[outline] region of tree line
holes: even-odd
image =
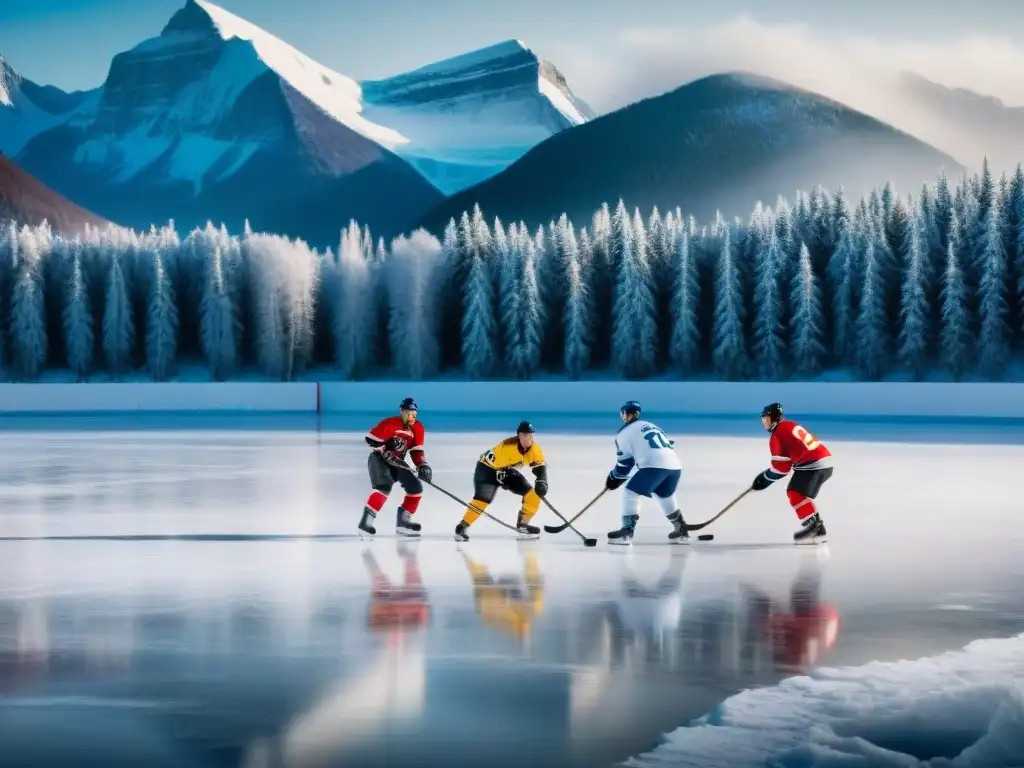
[[[719,217],[703,226],[679,210],[648,213],[605,205],[578,229],[566,216],[532,231],[521,223],[488,222],[478,207],[449,222],[440,240],[421,229],[387,244],[353,221],[342,233],[338,249],[318,252],[299,240],[249,230],[235,236],[212,224],[180,237],[172,225],[147,232],[90,229],[74,240],[55,235],[48,227],[5,225],[0,232],[0,366],[9,380],[33,380],[49,369],[71,370],[80,380],[102,373],[117,378],[142,372],[156,381],[174,378],[186,362],[203,362],[217,381],[256,369],[266,378],[289,381],[314,368],[327,379],[428,379],[451,372],[473,379],[527,379],[539,376],[754,380],[813,379],[827,372],[853,379],[911,378],[1004,379],[1024,341],[1024,170],[995,180],[986,163],[981,173],[951,182],[944,176],[903,197],[888,183],[857,202],[821,189],[767,206],[758,203],[747,222]]]

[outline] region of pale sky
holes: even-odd
[[[911,69],[947,85],[969,87],[1001,98],[1013,105],[1024,105],[1024,56],[1024,3],[979,0],[969,3],[938,3],[933,0],[860,0],[849,2],[654,0],[402,0],[220,0],[219,5],[261,26],[331,68],[357,79],[383,77],[504,39],[520,38],[564,72],[573,90],[600,112],[668,90],[700,76],[728,69],[748,69],[812,88],[826,80],[833,94],[840,88],[871,89],[871,71]],[[95,87],[103,82],[111,57],[158,33],[184,0],[0,0],[0,51],[25,77],[69,90]]]

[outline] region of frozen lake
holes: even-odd
[[[669,527],[653,504],[643,510],[633,549],[610,548],[603,539],[619,522],[619,494],[609,494],[577,523],[599,546],[586,550],[571,531],[526,543],[484,518],[472,527],[470,543],[458,545],[450,538],[462,508],[429,488],[416,518],[425,526],[420,542],[394,537],[394,498],[378,520],[378,540],[363,543],[354,534],[368,486],[362,434],[383,414],[323,420],[301,417],[6,418],[0,426],[0,766],[235,766],[239,768],[339,766],[605,766],[634,758],[637,765],[919,765],[1023,765],[1024,695],[1024,507],[1017,474],[1024,465],[1024,425],[808,422],[836,455],[837,470],[818,500],[831,535],[827,546],[798,548],[789,543],[797,523],[780,486],[748,497],[710,528],[716,542],[682,548],[664,542]],[[706,520],[744,488],[768,460],[767,438],[755,416],[748,421],[661,419],[685,465],[679,499],[690,522]],[[598,492],[614,458],[615,413],[604,419],[569,418],[534,422],[552,468],[549,500],[570,517]],[[435,482],[463,498],[472,496],[471,473],[478,454],[513,431],[519,415],[481,422],[422,415]],[[516,498],[505,494],[490,509],[510,523],[515,520]],[[542,507],[537,524],[560,522]]]

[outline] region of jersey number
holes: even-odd
[[[820,441],[812,434],[800,425],[797,425],[793,428],[792,435],[803,443],[808,450],[813,450],[820,446]]]
[[[667,449],[671,447],[671,445],[661,431],[657,430],[650,430],[643,434],[645,438],[652,450],[661,449]]]

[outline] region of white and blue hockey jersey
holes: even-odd
[[[659,427],[648,421],[638,420],[624,426],[616,437],[617,462],[612,472],[613,476],[621,478],[627,477],[634,466],[638,468],[655,468],[681,470],[681,463],[674,449],[674,442],[668,439]]]

